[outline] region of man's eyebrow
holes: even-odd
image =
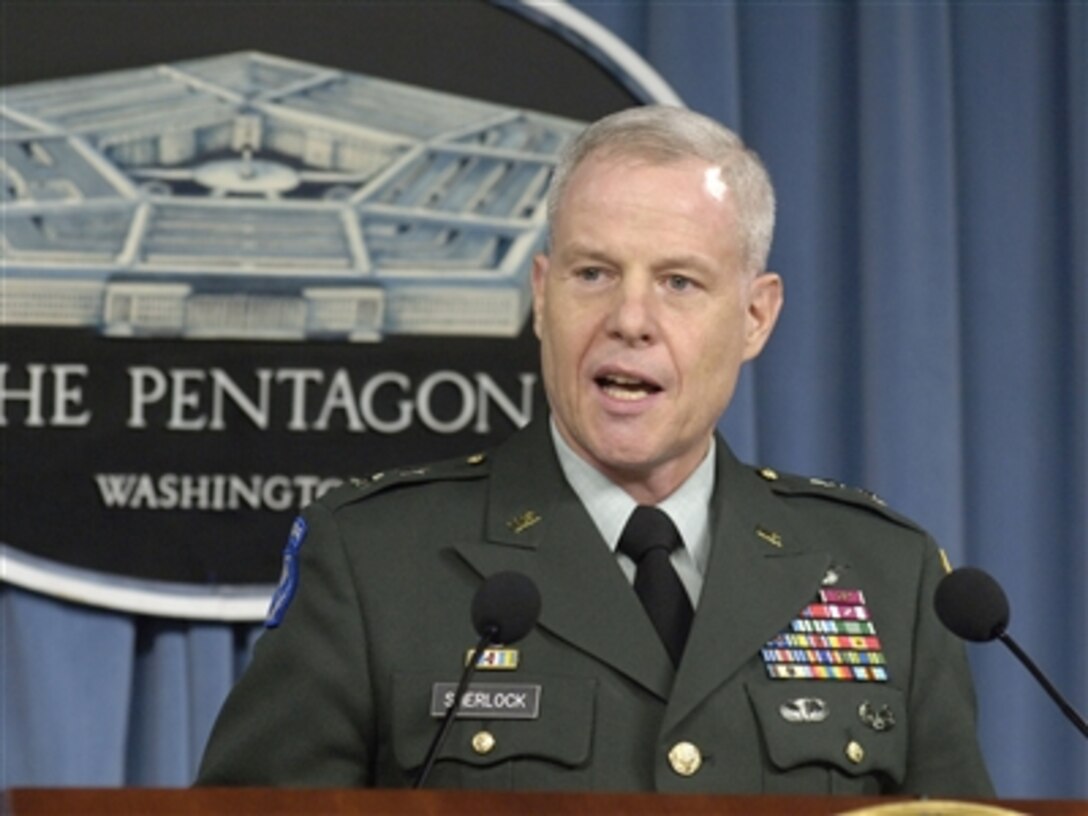
[[[621,265],[620,261],[606,250],[581,241],[572,241],[556,252],[555,256],[560,263],[598,263],[606,265]],[[657,272],[673,270],[699,270],[712,273],[719,265],[712,259],[698,253],[681,251],[676,254],[653,259],[651,269]]]
[[[653,263],[653,268],[661,270],[676,269],[711,269],[717,266],[710,258],[694,253],[684,253],[659,259]]]
[[[606,252],[590,245],[579,242],[572,242],[564,247],[557,253],[560,258],[564,259],[573,258],[602,261],[609,261],[612,257]]]
[[[582,242],[571,242],[557,252],[558,257],[606,261],[612,261],[614,256],[607,251]],[[654,259],[653,268],[692,267],[702,267],[712,264],[712,261],[705,256],[695,253],[681,252],[677,254]]]

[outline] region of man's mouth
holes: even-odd
[[[605,374],[594,379],[597,385],[610,398],[626,401],[634,401],[643,399],[662,390],[657,384],[635,377],[618,374]]]

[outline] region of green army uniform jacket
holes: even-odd
[[[477,636],[470,620],[470,601],[485,577],[502,570],[520,570],[538,585],[543,601],[538,624],[516,648],[516,669],[478,672],[474,682],[538,690],[536,715],[505,720],[473,715],[457,719],[429,779],[428,787],[687,792],[993,795],[975,735],[973,691],[961,644],[936,620],[930,600],[943,569],[931,538],[866,495],[833,484],[757,471],[740,464],[719,438],[711,522],[712,552],[686,650],[676,671],[618,563],[561,473],[546,421],[538,421],[487,455],[375,476],[367,482],[334,490],[305,510],[295,540],[300,569],[285,568],[286,584],[299,584],[281,623],[258,639],[251,664],[225,702],[203,758],[198,785],[411,786],[439,722],[431,702],[436,683],[455,683]],[[864,614],[874,627],[885,682],[770,676],[768,644],[791,629],[827,586],[863,594]],[[778,672],[817,673],[818,659]]]

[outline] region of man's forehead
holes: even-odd
[[[574,168],[562,197],[567,199],[572,189],[581,189],[585,183],[606,174],[617,175],[623,180],[627,172],[634,173],[640,170],[669,169],[678,168],[691,171],[692,175],[700,177],[703,189],[714,200],[727,204],[731,200],[729,185],[722,166],[697,156],[686,154],[648,154],[642,151],[607,151],[601,150],[588,155]],[[561,208],[563,203],[562,198],[559,203]]]
[[[650,181],[642,171],[677,170],[691,182],[697,184],[706,197],[720,207],[720,213],[730,222],[736,215],[736,200],[722,167],[696,156],[687,155],[666,160],[660,160],[630,153],[617,154],[607,153],[602,155],[591,154],[574,169],[558,203],[554,221],[564,221],[564,212],[573,209],[582,209],[583,199],[587,193],[592,197],[601,184],[605,185],[605,189],[622,190],[626,187],[642,189],[638,192],[650,202],[656,197],[647,196],[646,185],[655,183],[670,184],[672,179],[664,177]],[[668,191],[662,190],[664,196]]]

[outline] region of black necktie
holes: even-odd
[[[637,567],[634,589],[644,607],[675,665],[679,663],[691,625],[693,610],[686,592],[670,561],[670,552],[683,544],[680,534],[666,513],[655,507],[640,505],[634,510],[621,535],[618,549],[634,561]]]

